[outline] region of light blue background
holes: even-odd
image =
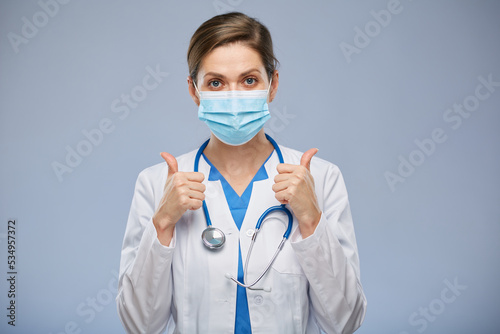
[[[7,219],[17,219],[17,316],[15,329],[7,325],[7,281],[0,279],[0,331],[4,333],[61,333],[75,325],[82,333],[123,333],[114,300],[121,245],[136,177],[143,168],[162,161],[159,153],[164,150],[176,155],[195,149],[210,134],[205,125],[197,120],[197,108],[187,93],[187,67],[185,57],[190,36],[203,21],[217,14],[222,4],[260,19],[270,29],[281,65],[279,94],[271,106],[274,121],[268,123],[268,130],[280,144],[304,151],[314,146],[320,149],[318,156],[337,164],[343,172],[349,192],[361,261],[361,278],[368,301],[368,313],[359,333],[500,333],[500,265],[500,190],[499,127],[500,86],[455,129],[443,119],[447,109],[473,95],[481,77],[500,82],[500,3],[496,1],[459,1],[401,0],[398,11],[385,26],[378,25],[370,11],[386,10],[391,1],[268,1],[232,0],[210,1],[91,1],[63,3],[46,23],[38,1],[0,1],[0,255],[1,278],[7,275]],[[72,172],[64,173],[60,183],[52,167],[54,161],[65,164],[67,145],[73,149],[86,138],[81,132],[97,128],[103,119],[111,120],[113,127]],[[391,188],[384,175],[387,171],[398,173],[399,155],[407,159],[418,147],[414,141],[428,139],[435,128],[441,128],[446,137],[404,181]],[[138,93],[147,69],[158,68],[169,74],[122,120],[110,105],[123,94]],[[8,36],[22,36],[23,16],[32,23],[34,14],[42,27],[15,50]],[[356,29],[370,29],[370,43],[347,58],[339,47],[345,43],[355,46]],[[465,286],[450,304],[440,300],[447,280]],[[419,312],[430,307],[436,314],[427,320]],[[415,312],[418,323],[410,323],[409,318]]]

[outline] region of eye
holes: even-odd
[[[255,84],[256,80],[255,78],[247,78],[246,80],[245,78],[245,82],[247,85],[251,85]]]
[[[209,86],[211,86],[213,88],[219,88],[221,86],[221,82],[217,80],[214,80],[209,82]]]

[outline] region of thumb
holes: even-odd
[[[306,167],[309,171],[310,169],[310,162],[312,158],[318,151],[318,149],[317,148],[313,148],[311,149],[310,149],[303,154],[300,161],[300,165]]]
[[[174,156],[166,152],[163,152],[160,154],[167,164],[168,166],[168,177],[169,177],[175,173],[178,172],[178,166],[177,161]]]

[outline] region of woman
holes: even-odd
[[[320,333],[320,329],[328,333],[352,333],[361,325],[365,314],[366,301],[360,282],[357,249],[345,185],[339,169],[333,164],[314,157],[317,148],[302,153],[278,145],[264,133],[263,125],[269,117],[268,105],[275,97],[280,82],[270,36],[265,26],[241,13],[231,13],[214,17],[201,25],[192,37],[188,52],[189,77],[188,82],[189,94],[199,107],[198,115],[211,129],[210,141],[199,149],[176,158],[165,152],[161,154],[166,163],[156,165],[142,171],[138,178],[123,243],[117,301],[119,315],[128,333],[160,333],[168,326],[169,333]],[[266,217],[253,247],[248,265],[244,266],[253,237],[256,233],[255,225],[265,210],[275,205],[280,212],[285,205],[293,214],[273,212]],[[200,238],[210,221],[216,229]],[[272,263],[280,240],[286,240]],[[288,240],[283,235],[288,226],[292,229]]]

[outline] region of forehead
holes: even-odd
[[[231,43],[216,48],[206,55],[202,61],[199,73],[202,77],[209,72],[214,72],[222,74],[228,77],[236,76],[249,70],[256,67],[263,76],[265,73],[265,69],[261,58],[258,52],[251,48],[241,43]]]

